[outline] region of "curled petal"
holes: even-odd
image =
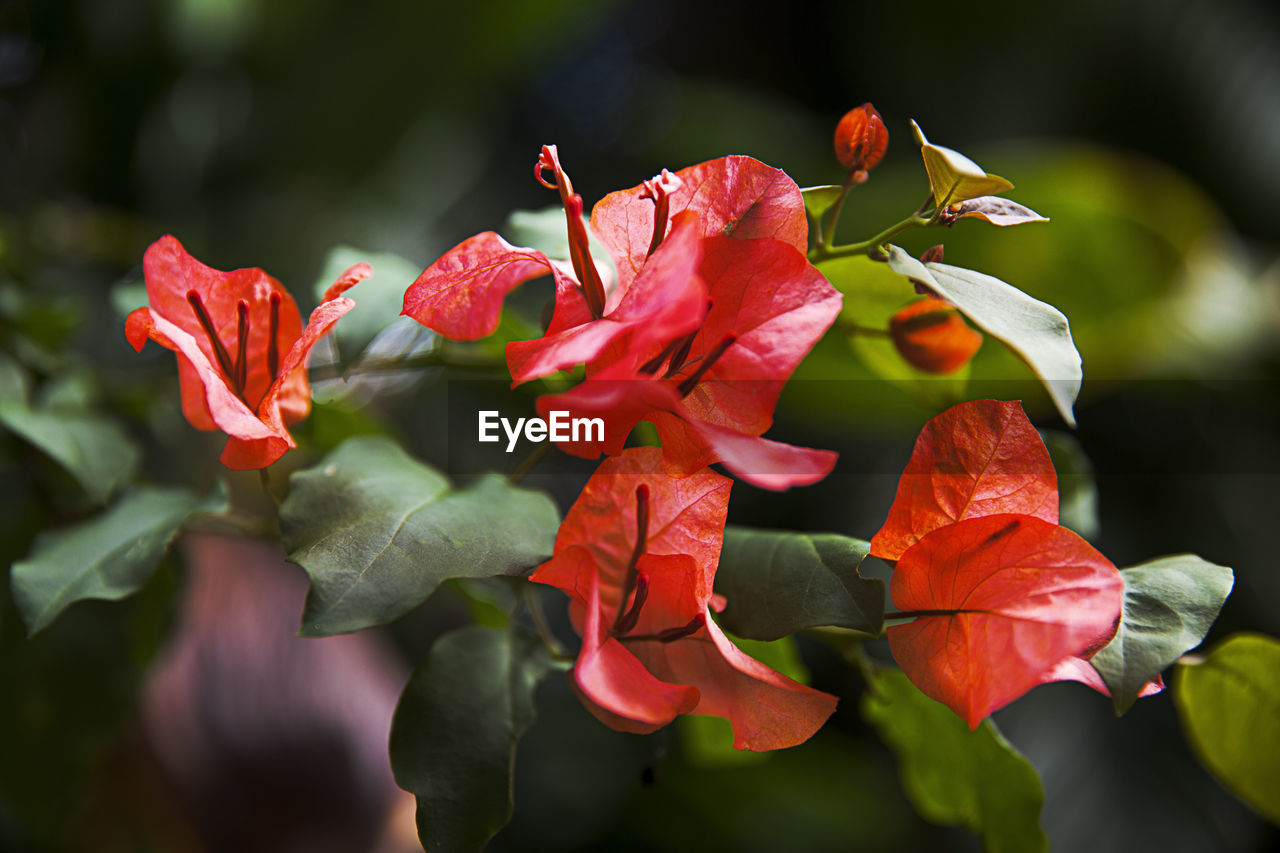
[[[666,683],[649,672],[642,663],[615,638],[608,636],[608,627],[602,624],[598,574],[591,571],[583,636],[583,647],[573,671],[573,682],[582,695],[591,701],[586,706],[594,712],[600,708],[608,715],[595,714],[605,723],[625,731],[640,732],[654,731],[672,721],[678,714],[690,712],[699,702],[699,690],[689,685]]]
[[[837,703],[836,697],[803,685],[777,672],[742,652],[729,640],[712,620],[708,619],[704,629],[691,637],[667,644],[651,643],[636,651],[659,679],[694,684],[700,693],[700,699],[692,713],[720,716],[729,720],[733,728],[735,748],[758,751],[786,748],[804,742],[818,730],[833,712]]]
[[[488,231],[474,236],[455,247],[422,272],[406,291],[402,313],[447,337],[456,340],[471,340],[487,336],[496,330],[506,294],[524,282],[552,271],[552,264],[542,252],[512,246],[494,232]]]

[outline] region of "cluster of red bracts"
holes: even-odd
[[[919,436],[884,525],[871,541],[871,555],[896,563],[889,588],[892,602],[913,621],[886,629],[894,658],[921,691],[941,702],[975,727],[988,715],[1041,683],[1076,679],[1106,694],[1106,684],[1086,660],[1114,637],[1122,614],[1124,582],[1118,569],[1079,535],[1059,525],[1057,477],[1045,445],[1017,402],[981,400],[960,404],[931,419]],[[1140,695],[1164,689],[1158,676]]]
[[[833,468],[836,454],[765,440],[783,384],[840,312],[841,296],[806,259],[808,225],[800,191],[786,174],[747,157],[726,157],[670,173],[604,197],[584,223],[583,205],[552,146],[544,146],[535,169],[539,182],[560,192],[571,250],[568,265],[532,249],[511,246],[494,232],[478,234],[451,250],[422,273],[405,294],[404,313],[451,339],[476,339],[496,330],[505,294],[527,280],[551,273],[556,285],[554,313],[542,338],[507,344],[506,357],[515,384],[583,365],[586,379],[570,391],[538,399],[538,409],[604,420],[604,440],[560,443],[561,450],[587,458],[608,454],[561,525],[552,559],[534,572],[531,580],[559,587],[571,596],[571,615],[584,641],[571,680],[586,706],[606,724],[625,731],[650,732],[685,712],[723,716],[732,723],[737,748],[764,750],[796,745],[811,736],[834,710],[836,698],[794,682],[745,655],[722,633],[709,613],[719,602],[712,590],[723,535],[730,481],[706,467],[716,461],[746,481],[774,490],[817,482]],[[643,420],[655,425],[662,447],[623,449],[632,429]],[[593,259],[588,228],[609,254],[611,263]]]
[[[222,429],[229,439],[220,460],[231,469],[265,468],[295,445],[287,427],[305,417],[312,402],[305,364],[313,347],[355,303],[341,294],[373,272],[366,263],[349,268],[328,290],[304,330],[296,303],[276,280],[257,268],[224,272],[207,267],[188,254],[175,237],[165,236],[149,247],[143,261],[149,306],[136,309],[126,320],[126,337],[139,352],[149,338],[177,353],[183,413],[192,426],[206,430]]]
[[[836,319],[842,297],[806,259],[808,227],[800,191],[785,173],[743,156],[723,158],[659,176],[636,187],[611,193],[593,207],[589,225],[582,220],[582,202],[561,166],[554,146],[545,146],[537,165],[539,180],[559,190],[566,214],[571,263],[558,262],[535,250],[510,246],[494,232],[480,233],[451,250],[422,273],[405,294],[404,313],[453,340],[476,339],[496,330],[505,294],[526,281],[551,273],[557,285],[552,323],[540,339],[508,343],[505,355],[516,385],[583,364],[588,379],[567,393],[539,400],[540,411],[569,410],[574,417],[601,417],[606,425],[604,441],[559,445],[567,452],[589,458],[620,453],[635,424],[650,420],[661,437],[667,471],[686,476],[716,461],[746,481],[774,490],[817,482],[831,470],[836,454],[765,440],[780,390],[800,361]],[[610,254],[611,265],[592,258],[588,227]]]
[[[565,518],[558,533],[553,558],[535,571],[530,580],[558,587],[570,596],[570,615],[584,642],[572,675],[572,683],[588,710],[610,727],[641,734],[657,730],[684,712],[720,716],[730,720],[737,749],[768,750],[800,744],[818,730],[835,708],[836,698],[791,680],[743,653],[726,637],[709,614],[726,603],[712,589],[719,560],[731,481],[707,468],[683,478],[663,473],[659,447],[632,448],[603,462]]]

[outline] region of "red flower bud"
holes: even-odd
[[[860,183],[866,180],[867,173],[879,163],[887,149],[888,133],[879,114],[869,102],[847,112],[837,126],[834,138],[835,155],[840,164],[854,174],[854,181]]]
[[[967,363],[982,345],[982,334],[968,326],[954,307],[938,299],[927,298],[912,303],[896,312],[890,320],[890,333],[895,346],[904,359],[915,368],[931,374],[948,374],[957,371]]]

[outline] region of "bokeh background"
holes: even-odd
[[[79,375],[142,448],[143,479],[206,485],[216,476],[216,442],[181,423],[168,354],[134,355],[121,333],[147,244],[169,232],[212,267],[262,266],[307,301],[335,245],[404,257],[410,276],[460,239],[555,200],[531,178],[538,147],[553,141],[587,202],[658,172],[737,152],[788,170],[801,186],[840,181],[829,137],[843,111],[871,99],[892,135],[886,162],[849,202],[841,234],[862,238],[912,211],[928,188],[906,120],[1019,185],[1011,195],[1054,221],[1005,232],[967,221],[944,235],[948,261],[1002,277],[1068,314],[1086,367],[1075,437],[1097,475],[1097,546],[1121,566],[1184,550],[1236,569],[1237,585],[1210,639],[1244,628],[1280,635],[1280,333],[1280,14],[1267,2],[1179,0],[941,3],[482,0],[472,3],[312,0],[5,0],[0,3],[0,346],[48,383]],[[382,784],[313,759],[333,746],[330,716],[309,727],[306,689],[261,699],[302,746],[244,755],[280,772],[273,796],[295,795],[296,807],[247,816],[229,805],[240,782],[209,783],[203,813],[155,754],[138,701],[203,556],[188,545],[130,602],[79,604],[32,641],[0,591],[0,850],[251,849],[201,828],[243,821],[269,849],[326,849],[285,827],[311,826]],[[973,836],[921,822],[899,789],[894,758],[858,718],[859,679],[825,646],[802,637],[799,648],[814,684],[844,697],[835,719],[809,745],[764,758],[730,758],[700,726],[682,724],[650,738],[619,736],[592,721],[558,678],[538,692],[539,719],[520,748],[514,819],[493,850],[977,850]],[[996,718],[1041,772],[1047,794],[1043,822],[1056,850],[1277,850],[1280,839],[1201,769],[1184,743],[1169,697],[1146,699],[1121,720],[1090,690],[1066,683],[1039,688]],[[829,336],[788,390],[774,436],[842,451],[838,472],[819,486],[776,496],[739,485],[730,511],[735,522],[870,536],[880,524],[918,428],[956,388],[885,381]],[[316,406],[296,465],[351,430],[394,432],[422,456],[463,474],[506,459],[479,460],[440,425],[493,389],[426,376],[360,407],[350,400]],[[25,554],[38,531],[91,512],[69,481],[20,438],[6,433],[1,446],[0,555],[6,565]],[[462,597],[444,593],[375,642],[392,684],[442,630],[466,620]],[[1038,425],[1064,429],[1020,366],[989,341],[975,361],[969,395],[1023,396]],[[528,479],[569,502],[589,468],[555,457]],[[385,692],[347,658],[302,670],[355,691]],[[248,628],[243,612],[212,621],[230,635]],[[289,761],[302,767],[316,790],[291,782]]]

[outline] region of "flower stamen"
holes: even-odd
[[[682,187],[682,180],[664,168],[661,173],[650,180],[643,182],[639,198],[644,199],[653,199],[655,206],[654,229],[646,256],[651,256],[661,243],[665,236],[669,213],[669,195]]]
[[[738,339],[735,334],[729,333],[713,349],[706,353],[696,369],[680,383],[677,390],[682,397],[687,396],[692,392],[702,378],[723,355],[726,350]]]
[[[214,355],[224,375],[229,379],[234,375],[235,366],[232,362],[229,354],[218,336],[211,320],[202,302],[200,295],[196,291],[192,290],[187,292],[187,299],[203,329],[214,351]]]
[[[242,299],[237,305],[237,353],[235,365],[234,383],[236,392],[243,399],[247,382],[248,365],[247,360],[247,348],[249,332],[249,304]]]
[[[638,622],[639,616],[647,597],[649,586],[649,575],[644,572],[640,572],[637,577],[635,595],[631,605],[620,617],[617,621],[614,631],[615,635],[622,635],[633,629]]]
[[[268,367],[272,383],[277,378],[279,363],[278,340],[280,307],[282,299],[279,293],[274,292],[270,295],[269,304],[269,345],[267,354],[268,362]]]
[[[643,605],[643,600],[637,586],[641,575],[638,571],[639,558],[644,555],[647,547],[647,536],[649,520],[649,489],[647,484],[640,484],[636,489],[637,508],[636,515],[637,537],[626,571],[623,592],[613,630],[616,635],[634,626],[635,622],[639,615],[639,606]],[[622,610],[634,590],[636,594],[636,601],[628,611]],[[629,628],[622,628],[623,622],[631,617],[631,622]],[[647,598],[647,576],[644,594]],[[633,619],[631,610],[635,611]]]
[[[700,613],[683,626],[667,629],[654,634],[622,636],[618,639],[629,641],[655,641],[663,643],[670,643],[688,637],[705,627],[706,621],[706,614]]]

